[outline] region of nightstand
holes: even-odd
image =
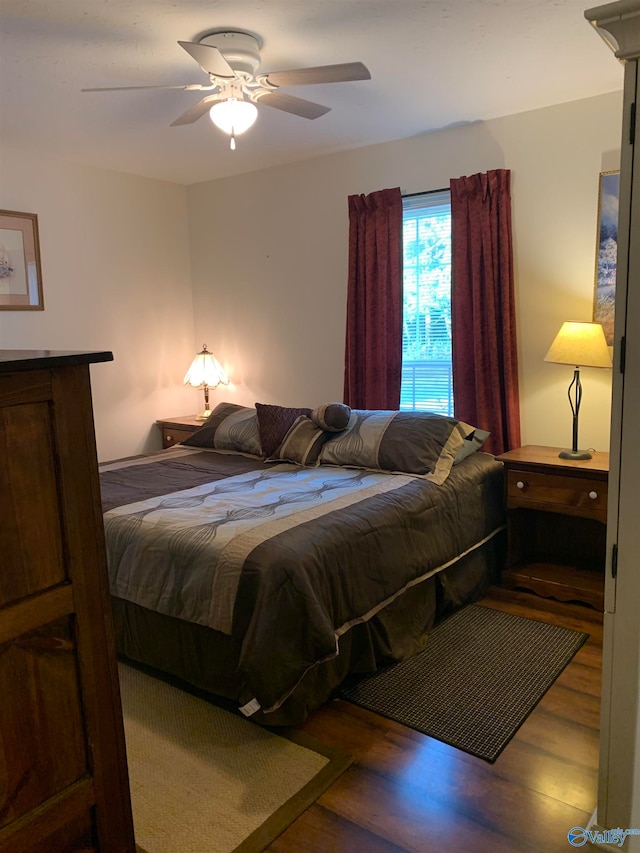
[[[167,448],[183,441],[191,436],[205,421],[199,420],[193,415],[157,420],[156,423],[160,428],[162,432],[162,444],[163,448]]]
[[[541,595],[564,601],[577,600],[603,611],[604,604],[604,577],[609,453],[594,451],[592,459],[576,461],[559,458],[560,448],[529,445],[505,453],[497,457],[505,466],[506,499],[508,534],[508,550],[507,567],[502,576],[502,585],[509,588],[522,587]]]

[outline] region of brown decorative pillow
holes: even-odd
[[[330,403],[316,407],[311,414],[311,418],[314,423],[322,429],[329,432],[339,432],[345,429],[348,425],[351,413],[351,408],[345,404],[339,403]]]
[[[262,455],[269,458],[278,448],[296,419],[302,415],[311,416],[311,408],[294,408],[255,403],[257,414]]]
[[[320,456],[320,464],[327,464],[417,475],[439,484],[444,482],[466,437],[475,428],[453,418],[425,412],[403,411],[353,410],[347,429],[329,439],[323,447]]]
[[[313,466],[318,464],[318,460],[322,447],[329,437],[329,433],[321,429],[307,416],[302,415],[296,419],[280,445],[267,461],[287,461],[306,466]]]
[[[186,440],[181,443],[188,446],[235,451],[261,457],[261,451],[258,421],[255,409],[235,404],[223,402],[216,406],[207,420]]]

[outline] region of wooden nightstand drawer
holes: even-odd
[[[193,434],[193,430],[168,428],[164,427],[162,431],[162,437],[163,447],[170,447],[187,439]]]
[[[203,425],[203,421],[198,418],[194,415],[189,416],[182,416],[175,418],[165,419],[156,421],[156,424],[160,427],[162,435],[162,444],[163,448],[167,448],[179,443],[187,439],[198,429]]]
[[[608,489],[606,481],[584,477],[568,476],[560,474],[544,473],[528,470],[509,469],[507,473],[507,507],[512,508],[529,508],[596,519],[604,523],[606,519]]]

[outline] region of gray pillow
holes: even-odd
[[[346,430],[330,438],[323,447],[320,456],[320,463],[334,465],[417,475],[439,484],[446,480],[458,451],[462,448],[466,436],[473,431],[472,427],[452,417],[447,417],[427,412],[403,411],[353,410]]]
[[[308,416],[300,416],[295,421],[285,436],[280,445],[266,461],[287,461],[306,466],[313,466],[318,465],[318,460],[322,447],[329,437],[329,433],[321,429]]]
[[[483,430],[476,428],[470,434],[466,436],[462,446],[457,453],[453,463],[455,465],[473,453],[479,450],[490,435],[489,431]]]
[[[188,438],[182,444],[187,446],[235,451],[258,457],[262,456],[258,421],[256,409],[224,402],[215,407],[207,421]]]

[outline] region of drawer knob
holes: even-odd
[[[516,482],[516,486],[519,490],[523,490],[525,487],[525,483],[522,481],[520,480]]]
[[[165,436],[166,441],[171,441],[173,440],[173,436],[168,434],[167,433],[166,438]]]
[[[598,494],[597,492],[592,490],[592,491],[589,492],[589,498],[593,500],[594,500],[598,498]]]

